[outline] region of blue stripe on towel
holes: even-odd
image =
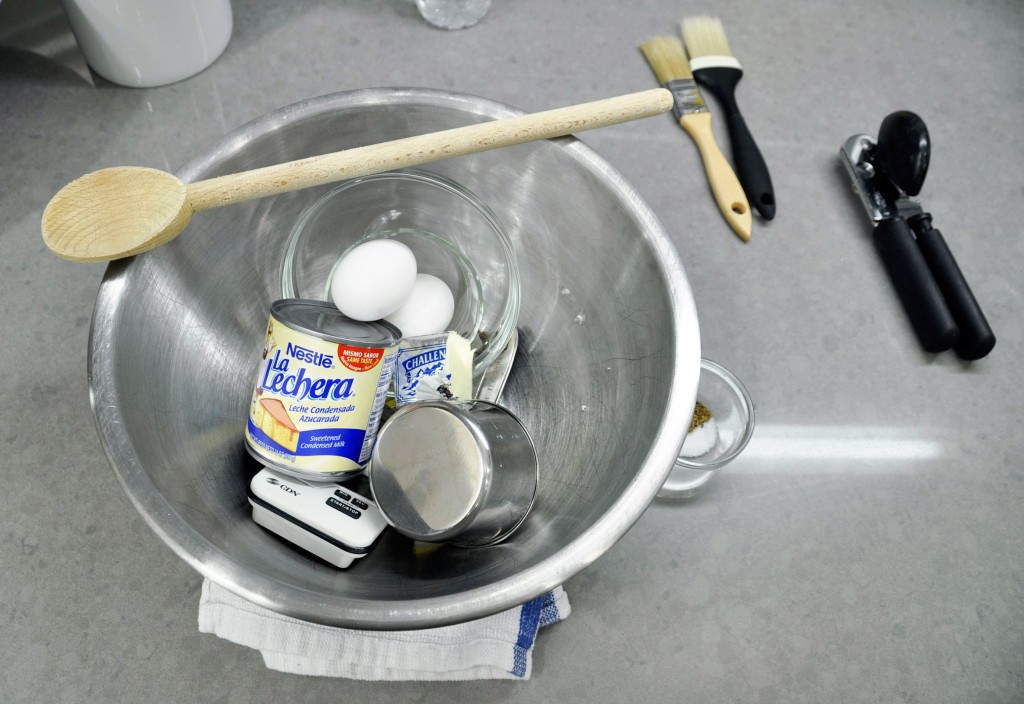
[[[550,593],[526,602],[521,608],[518,638],[514,648],[514,666],[510,673],[517,677],[525,677],[528,654],[533,645],[540,622],[542,609],[544,608],[546,597],[551,596]]]
[[[555,597],[553,592],[548,592],[542,597],[543,601],[543,607],[540,616],[540,627],[544,627],[556,623],[562,619],[558,609]]]

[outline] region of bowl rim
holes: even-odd
[[[615,168],[572,135],[548,141],[612,186],[644,231],[669,293],[675,335],[674,364],[667,405],[659,427],[630,487],[579,537],[536,564],[500,581],[456,594],[412,600],[368,601],[313,592],[247,570],[207,541],[177,513],[144,470],[129,437],[117,429],[123,427],[112,351],[118,343],[116,325],[124,288],[132,267],[145,265],[147,253],[109,263],[100,285],[91,320],[87,366],[90,401],[103,450],[123,489],[146,523],[173,551],[200,574],[248,601],[285,615],[325,625],[374,630],[404,630],[435,627],[473,620],[512,608],[557,587],[596,561],[620,539],[652,503],[677,458],[695,401],[700,368],[700,334],[694,299],[679,255],[664,227],[646,202]],[[241,151],[252,137],[264,136],[292,122],[343,109],[408,103],[460,110],[489,120],[526,114],[507,104],[470,94],[423,88],[365,88],[322,95],[285,106],[244,124],[205,149],[178,171],[177,176],[187,183],[208,172],[214,164]]]

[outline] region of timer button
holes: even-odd
[[[327,505],[350,517],[350,518],[357,519],[362,515],[361,512],[333,497],[327,499]]]

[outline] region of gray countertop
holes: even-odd
[[[0,49],[0,237],[5,305],[0,313],[0,453],[3,475],[0,510],[0,701],[124,702],[446,701],[990,702],[1024,702],[1024,431],[1021,424],[1024,137],[1024,4],[1010,1],[722,2],[711,8],[668,2],[497,0],[482,24],[448,33],[427,26],[408,1],[236,2],[234,34],[224,56],[198,76],[160,89],[126,89],[98,79],[92,87],[75,72],[22,52]],[[779,211],[745,246],[728,230],[710,197],[694,145],[666,115],[580,136],[626,176],[662,220],[681,253],[700,313],[703,354],[733,370],[747,384],[757,407],[758,428],[746,452],[691,501],[655,503],[613,549],[565,585],[574,611],[569,619],[540,633],[530,682],[359,684],[267,671],[258,653],[198,632],[196,618],[201,578],[150,531],[120,489],[100,446],[89,408],[86,361],[90,316],[104,266],[68,263],[49,254],[38,235],[41,209],[64,182],[99,167],[134,163],[173,171],[223,134],[278,107],[325,93],[370,86],[438,87],[490,97],[533,111],[630,92],[655,85],[637,45],[655,34],[672,33],[681,12],[717,12],[746,71],[738,97],[773,175]],[[1000,340],[991,356],[973,364],[920,351],[872,246],[868,225],[838,160],[839,145],[853,133],[875,134],[884,115],[905,107],[923,116],[935,147],[922,199],[942,230]]]

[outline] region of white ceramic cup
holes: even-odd
[[[127,87],[151,87],[164,85],[185,79],[201,71],[215,61],[226,48],[232,32],[232,15],[230,0],[134,0],[127,2],[112,0],[61,0],[73,31],[90,67],[107,80]]]
[[[429,23],[436,27],[449,30],[466,28],[474,25],[486,15],[491,5],[491,0],[416,0],[417,7],[422,17]]]

